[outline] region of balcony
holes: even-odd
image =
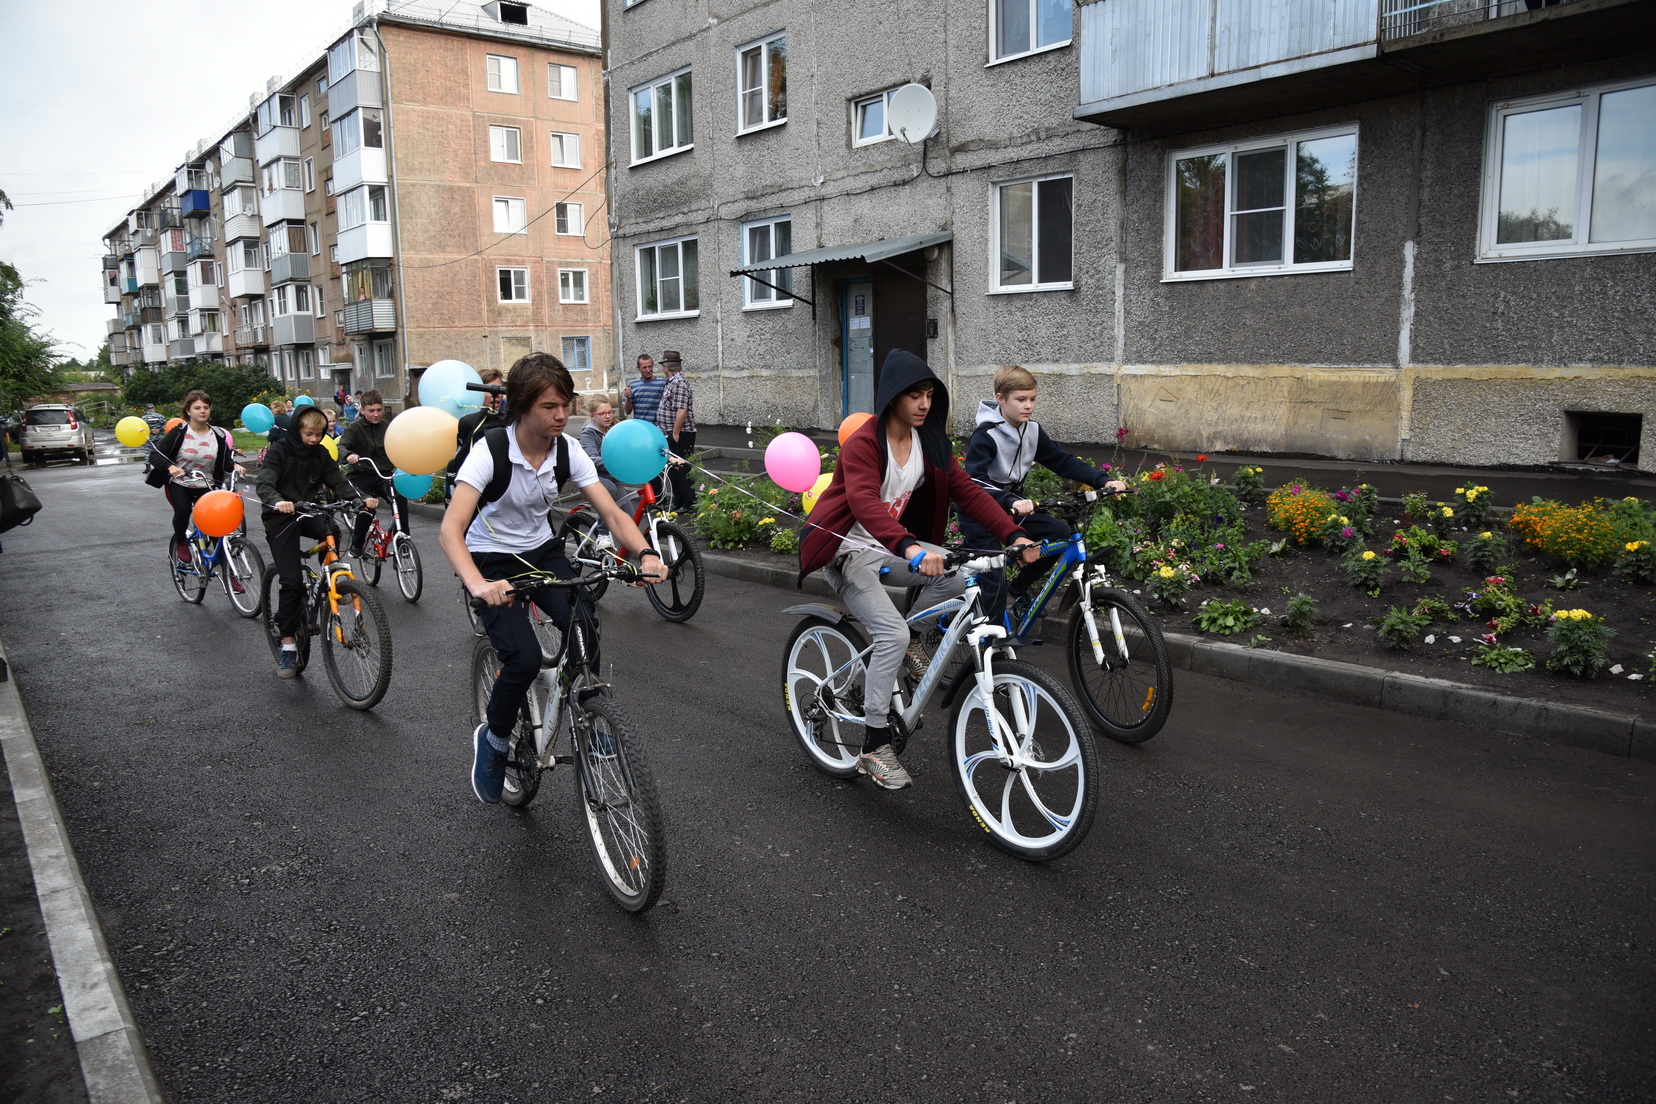
[[[186,294],[169,296],[167,300],[166,314],[170,318],[187,315],[190,309],[190,296]]]
[[[104,289],[104,302],[111,305],[119,303],[122,295],[122,291],[118,280],[111,282],[106,282]]]
[[[192,310],[217,310],[220,305],[219,289],[216,284],[195,284],[190,287],[188,299]]]
[[[112,344],[109,353],[110,364],[117,367],[124,367],[133,363],[131,356],[127,350],[123,348],[116,349]]]
[[[107,271],[113,271],[118,270],[120,258],[116,253],[109,253],[102,256],[102,268]]]
[[[135,248],[156,246],[158,239],[158,231],[148,227],[142,227],[132,230],[132,243]]]
[[[245,347],[256,346],[268,346],[270,342],[270,336],[269,327],[264,324],[253,324],[234,328],[233,335],[236,345]]]
[[[226,277],[226,292],[231,299],[239,298],[261,297],[267,294],[266,274],[263,270],[255,268],[245,268],[239,271],[228,273]]]
[[[228,191],[237,186],[254,183],[255,177],[255,169],[251,157],[234,157],[225,159],[221,162],[220,177],[220,191]]]
[[[309,256],[301,253],[290,253],[272,258],[270,262],[270,281],[272,285],[294,282],[308,281],[310,276]]]
[[[211,216],[211,199],[209,190],[197,188],[186,191],[181,194],[181,214],[184,219],[197,219]]]
[[[224,221],[224,238],[228,242],[244,239],[262,237],[263,227],[257,214],[228,214]]]
[[[163,308],[159,301],[152,305],[148,304],[141,306],[137,312],[138,321],[140,325],[158,324],[165,321],[165,316]]]
[[[387,158],[384,148],[363,147],[333,162],[334,192],[337,197],[365,183],[384,184],[388,182]]]
[[[272,345],[305,345],[314,344],[315,339],[314,318],[308,313],[277,316],[272,321]]]
[[[395,301],[390,298],[378,298],[346,304],[342,312],[344,331],[349,334],[392,333],[396,331],[396,320]]]
[[[187,256],[190,261],[206,257],[211,257],[213,253],[213,243],[210,237],[197,237],[189,240],[186,247]]]
[[[167,359],[172,360],[182,360],[191,358],[195,355],[196,347],[194,339],[189,338],[171,340],[167,346]]]
[[[337,260],[339,264],[374,258],[389,258],[393,256],[393,237],[390,224],[385,222],[371,222],[362,226],[340,231],[337,243]]]
[[[183,249],[165,250],[160,255],[160,270],[164,273],[176,273],[184,270],[189,259]]]
[[[214,332],[198,334],[193,337],[196,347],[196,355],[222,354],[224,350],[224,334]]]
[[[145,342],[142,347],[142,359],[147,364],[164,364],[168,359],[168,344],[165,340],[158,342]]]
[[[255,159],[258,165],[263,166],[279,158],[298,158],[300,154],[300,131],[299,127],[277,126],[255,139]]]
[[[106,320],[106,333],[112,342],[116,336],[124,334],[124,318],[117,316]]]
[[[297,188],[279,188],[262,194],[260,198],[260,216],[265,227],[269,227],[281,221],[305,221],[304,192]]]
[[[139,286],[138,280],[136,276],[127,276],[121,278],[119,282],[119,290],[124,294],[133,294],[137,293]]]
[[[1656,37],[1656,6],[1639,0],[1569,0],[1530,11],[1524,0],[1213,0],[1106,0],[1081,6],[1080,103],[1073,114],[1079,119],[1147,135],[1206,129],[1327,106],[1627,53]]]
[[[179,209],[171,207],[162,207],[156,213],[156,230],[163,231],[182,226]]]
[[[120,317],[123,329],[133,329],[137,328],[142,324],[140,311],[135,310],[124,312]]]
[[[353,69],[337,82],[330,85],[328,92],[328,109],[335,120],[356,107],[380,107],[383,103],[379,71]]]

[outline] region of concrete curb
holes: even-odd
[[[1516,735],[1537,737],[1621,757],[1656,763],[1656,721],[1641,720],[1638,715],[1497,694],[1464,684],[1359,665],[1210,640],[1203,637],[1171,633],[1165,635],[1175,668],[1396,712],[1489,728]],[[796,571],[788,566],[757,563],[704,550],[703,561],[708,570],[722,576],[794,591]],[[1047,640],[1061,640],[1065,621],[1048,617],[1043,622],[1042,633]],[[811,575],[801,593],[826,597],[832,593],[819,576]]]
[[[67,1019],[76,1047],[91,1104],[161,1104],[162,1096],[80,870],[14,678],[0,684],[0,739],[43,916]]]

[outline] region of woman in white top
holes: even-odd
[[[165,478],[165,493],[173,509],[173,540],[176,554],[181,563],[190,563],[190,556],[185,536],[195,502],[210,489],[223,486],[232,470],[245,475],[245,469],[235,463],[233,442],[227,430],[210,425],[211,400],[203,390],[192,390],[184,397],[183,408],[186,421],[168,433],[155,445],[157,466],[150,476]],[[196,472],[205,475],[211,485],[205,488],[191,478]]]

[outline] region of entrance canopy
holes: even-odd
[[[784,268],[805,267],[829,262],[859,260],[869,263],[884,262],[889,264],[892,258],[951,241],[953,232],[941,231],[929,233],[851,245],[832,246],[792,253],[730,270],[731,277],[746,276],[791,298],[798,299],[812,306],[814,317],[815,303],[787,289],[777,287],[754,274]],[[948,289],[938,289],[950,294]]]

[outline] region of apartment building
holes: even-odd
[[[353,6],[351,26],[296,75],[272,79],[221,137],[202,143],[106,235],[105,297],[119,312],[109,325],[114,363],[152,368],[194,359],[258,364],[296,391],[381,390],[395,406],[411,399],[422,367],[445,357],[503,370],[532,350],[563,358],[583,387],[603,387],[613,354],[602,158],[605,145],[598,32],[526,3],[406,3],[366,0]]]
[[[1021,363],[1042,378],[1042,423],[1063,439],[1107,442],[1124,425],[1137,445],[1195,451],[1235,450],[1478,464],[1611,463],[1656,469],[1656,4],[1626,0],[935,0],[844,0],[829,13],[806,0],[610,0],[606,7],[618,353],[682,349],[704,421],[772,420],[825,427],[868,405],[885,351],[901,347],[926,357],[950,383],[960,429],[998,367]],[[894,96],[911,84],[926,88],[936,108],[935,132],[910,145],[890,125]]]

